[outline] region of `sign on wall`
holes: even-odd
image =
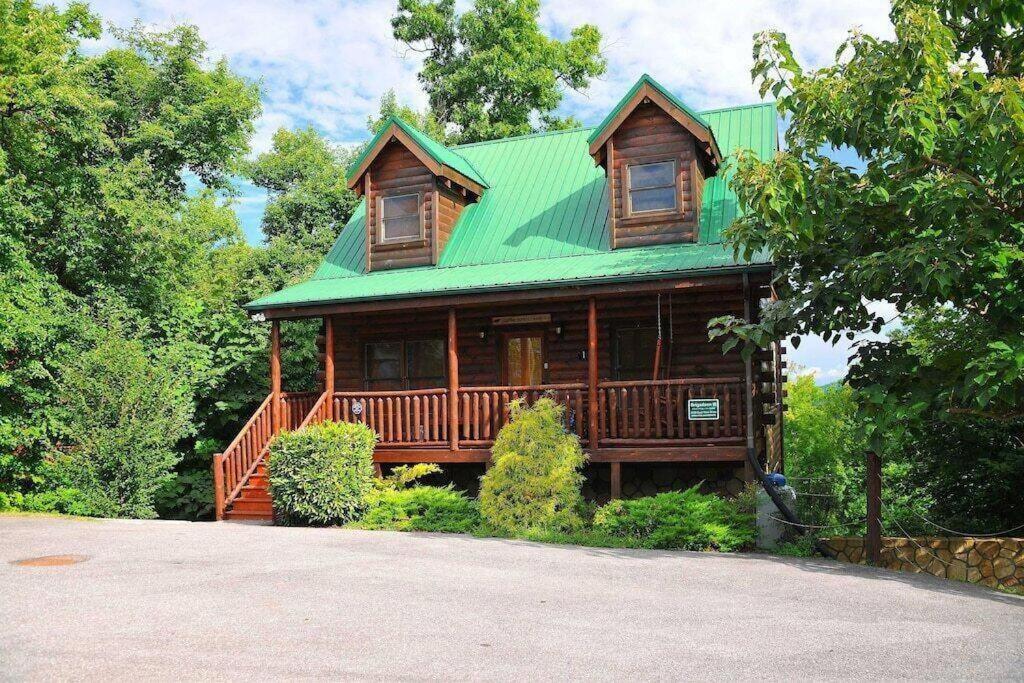
[[[550,314],[526,314],[528,315],[498,316],[492,318],[492,325],[498,326],[505,325],[536,324],[539,323],[550,323],[552,318]]]
[[[689,420],[700,420],[715,421],[720,419],[720,401],[716,398],[700,398],[687,400],[687,415]]]

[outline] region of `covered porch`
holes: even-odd
[[[766,278],[737,275],[553,292],[507,292],[499,297],[449,297],[429,302],[378,302],[296,311],[274,311],[271,315],[271,393],[240,435],[214,462],[219,511],[236,499],[258,467],[274,434],[324,420],[362,422],[379,434],[374,459],[378,466],[416,462],[489,464],[494,438],[508,419],[508,403],[520,398],[530,403],[547,394],[565,406],[566,429],[578,436],[592,464],[607,467],[611,497],[622,495],[622,465],[629,463],[730,463],[744,468],[749,448],[755,455],[764,451],[764,403],[775,398],[763,385],[779,359],[764,352],[745,362],[738,352],[722,353],[720,343],[707,341],[707,320],[720,315],[756,316],[757,300],[767,295]],[[320,392],[287,392],[281,385],[281,321],[314,315],[322,318]]]

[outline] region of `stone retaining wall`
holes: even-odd
[[[886,568],[914,573],[927,572],[939,577],[982,584],[991,587],[1011,587],[1024,585],[1024,538],[978,538],[920,537],[912,539],[900,537],[883,537],[882,542],[881,565]],[[842,561],[861,564],[866,563],[864,539],[860,537],[834,537],[821,540],[836,553],[836,558]]]

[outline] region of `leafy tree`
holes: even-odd
[[[539,24],[539,0],[475,0],[471,9],[456,15],[454,0],[399,0],[397,14],[392,21],[395,38],[424,55],[424,65],[418,77],[428,93],[431,111],[442,126],[454,126],[453,142],[471,142],[533,132],[539,123],[543,130],[577,125],[573,119],[561,119],[553,113],[562,100],[562,86],[582,90],[593,77],[603,74],[607,65],[599,50],[601,34],[591,23],[574,27],[568,40],[562,41],[544,35]]]
[[[923,415],[932,409],[1004,418],[1019,416],[1024,399],[1024,139],[1024,75],[1020,50],[1024,36],[1024,4],[1002,0],[967,3],[957,0],[893,0],[891,14],[896,39],[882,40],[854,30],[840,48],[834,65],[811,71],[800,67],[784,34],[769,30],[755,39],[753,76],[777,98],[779,111],[791,119],[787,149],[763,163],[747,152],[738,155],[735,185],[744,214],[726,233],[741,252],[772,251],[779,270],[774,286],[781,300],[767,306],[756,324],[720,318],[712,335],[732,331],[751,345],[794,335],[815,333],[834,340],[844,333],[879,331],[885,321],[868,307],[868,302],[890,302],[902,314],[914,309],[954,319],[957,335],[935,336],[930,353],[920,354],[901,337],[859,346],[850,376],[878,446],[884,426],[899,416]],[[863,172],[836,163],[826,153],[829,148],[848,147],[866,162]]]
[[[371,134],[376,134],[392,115],[413,125],[437,141],[445,142],[448,138],[446,130],[429,109],[425,112],[421,112],[400,103],[393,89],[389,89],[381,98],[379,112],[376,117],[371,115],[367,120],[367,128]]]

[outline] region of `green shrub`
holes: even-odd
[[[57,478],[65,477],[72,487],[83,492],[103,516],[151,518],[156,516],[154,501],[156,492],[181,458],[175,449],[179,441],[190,434],[193,409],[191,388],[182,379],[170,359],[149,357],[144,341],[124,337],[122,327],[114,321],[109,329],[92,331],[89,348],[66,359],[59,367],[59,421],[66,440],[74,446],[65,456],[54,458],[52,470]]]
[[[580,513],[582,506],[581,484],[583,479],[581,471],[585,458],[577,438],[564,430],[562,416],[565,408],[546,396],[527,408],[520,400],[510,404],[510,422],[501,429],[492,448],[494,464],[481,479],[480,511],[486,524],[499,533],[520,534],[530,530],[570,531],[581,527],[583,523]]]
[[[311,426],[299,431],[282,433],[272,444],[269,455],[269,482],[276,516],[283,524],[342,524],[356,520],[365,507],[368,494],[373,490],[373,451],[377,435],[363,424],[328,422]]]
[[[360,528],[405,531],[420,531],[462,533],[470,532],[480,524],[480,517],[476,503],[449,485],[444,487],[416,486],[407,489],[374,491],[367,499],[368,509],[356,525]]]
[[[169,479],[165,480],[155,494],[155,506],[160,518],[167,519],[190,520],[210,519],[214,513],[212,472],[208,466],[176,472]]]
[[[732,551],[753,544],[756,534],[753,515],[742,510],[738,502],[700,493],[698,485],[683,492],[669,492],[638,499],[613,501],[598,510],[594,519],[594,529],[618,537],[635,540],[640,547]]]
[[[59,487],[43,491],[21,494],[14,494],[12,501],[13,507],[22,511],[55,513],[79,516],[98,517],[114,517],[117,511],[108,500],[75,488],[65,487]]]

